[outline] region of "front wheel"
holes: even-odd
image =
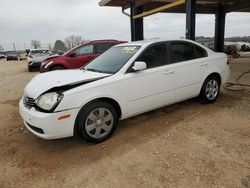
[[[208,77],[203,84],[199,97],[202,101],[203,102],[206,104],[214,103],[216,100],[219,94],[220,90],[220,83],[218,78],[216,77],[210,76],[212,77]]]
[[[79,112],[76,124],[78,132],[81,137],[88,142],[94,143],[98,143],[103,141],[107,139],[112,135],[116,128],[118,121],[118,115],[116,109],[109,103],[107,102],[98,101],[90,103],[86,106]]]

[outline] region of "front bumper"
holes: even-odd
[[[39,137],[45,139],[56,139],[61,138],[70,137],[74,135],[74,126],[76,117],[80,109],[73,109],[60,112],[50,113],[44,113],[37,111],[34,107],[30,109],[24,106],[22,98],[19,103],[19,112],[22,118],[27,129],[34,134]],[[70,114],[70,117],[66,119],[58,120],[59,116]]]

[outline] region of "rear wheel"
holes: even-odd
[[[55,66],[50,69],[51,71],[60,70],[64,70],[66,68],[62,66],[57,65],[59,66]]]
[[[118,121],[118,115],[116,109],[109,103],[107,102],[98,101],[90,103],[86,106],[79,112],[76,124],[78,132],[81,137],[88,142],[94,143],[98,143],[103,141],[107,139],[112,135],[116,128]]]
[[[219,95],[220,89],[220,82],[218,78],[219,77],[213,76],[209,77],[208,77],[203,84],[199,97],[205,104],[214,103]]]

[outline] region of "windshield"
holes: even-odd
[[[117,47],[113,47],[104,53],[100,56],[95,59],[84,67],[84,70],[87,70],[97,72],[105,73],[114,74],[120,70],[134,55],[140,48],[140,46],[115,46]]]

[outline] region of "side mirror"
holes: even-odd
[[[76,53],[74,52],[73,52],[69,54],[69,57],[76,57]]]
[[[135,72],[145,70],[147,67],[146,63],[142,61],[136,61],[134,64],[134,66],[132,68]]]

